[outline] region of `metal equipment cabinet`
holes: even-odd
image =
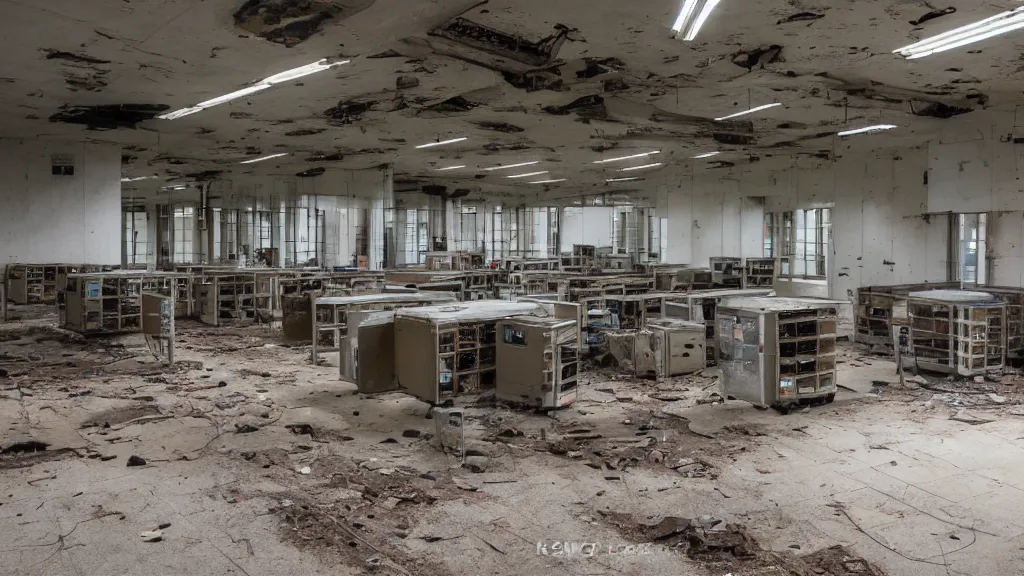
[[[692,292],[665,302],[663,316],[667,318],[677,318],[688,321],[702,323],[706,326],[706,344],[705,349],[707,366],[716,366],[718,361],[718,345],[716,335],[716,325],[715,321],[717,308],[723,299],[737,297],[757,297],[770,296],[774,294],[773,290],[761,289],[762,290],[711,290]]]
[[[744,263],[744,274],[743,287],[751,289],[756,288],[769,288],[773,287],[775,282],[776,262],[774,258],[747,258]]]
[[[784,407],[814,401],[831,402],[836,393],[836,333],[839,302],[806,298],[736,298],[722,303],[717,310],[718,347],[719,363],[723,371],[723,393],[760,406]]]
[[[920,368],[931,371],[959,374],[965,376],[983,374],[988,371],[1001,369],[1005,364],[1007,335],[1006,330],[1006,305],[990,293],[958,290],[930,290],[910,293],[906,303],[909,320],[912,361]]]
[[[396,375],[400,388],[411,395],[434,405],[459,396],[495,387],[497,322],[505,318],[534,313],[546,316],[540,304],[499,301],[478,301],[447,305],[397,309],[395,316]]]
[[[497,368],[496,395],[498,399],[539,408],[556,408],[571,405],[578,397],[579,350],[577,320],[546,317],[518,316],[499,321],[497,325]]]
[[[708,260],[712,274],[712,282],[713,288],[733,288],[738,289],[742,287],[743,277],[743,266],[741,258],[729,257],[713,257]]]

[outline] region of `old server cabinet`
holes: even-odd
[[[712,274],[712,280],[713,288],[734,288],[738,289],[742,287],[743,276],[744,272],[741,258],[729,257],[711,257],[709,261]]]
[[[539,408],[556,408],[570,405],[578,399],[579,348],[578,323],[575,319],[561,319],[550,317],[519,316],[500,321],[497,325],[497,372],[496,395],[498,399]]]
[[[706,342],[705,349],[707,366],[716,366],[718,361],[718,344],[716,334],[716,311],[721,300],[729,298],[756,297],[772,296],[774,292],[768,289],[753,289],[749,290],[712,290],[692,292],[665,302],[663,317],[674,318],[705,324]]]
[[[402,309],[395,312],[396,374],[400,388],[412,395],[432,404],[438,404],[445,400],[494,388],[496,367],[497,321],[510,317],[534,313],[545,314],[539,304],[498,301],[477,301],[456,304]]]
[[[836,392],[836,335],[839,302],[805,298],[739,298],[724,302],[717,309],[719,363],[723,371],[723,392],[756,405],[783,407],[811,401],[832,401]]]
[[[1005,364],[1007,335],[1006,330],[1006,305],[991,294],[959,290],[930,290],[910,293],[907,302],[908,321],[910,328],[911,354],[917,366],[926,370],[958,374],[966,376],[983,374],[987,371],[1001,369]]]

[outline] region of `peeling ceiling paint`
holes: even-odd
[[[82,139],[119,144],[132,153],[131,171],[167,176],[215,174],[221,180],[248,173],[289,178],[316,176],[320,169],[365,168],[392,163],[398,179],[462,190],[538,195],[538,186],[482,175],[486,166],[538,160],[551,178],[567,181],[542,188],[539,194],[605,190],[612,172],[631,163],[593,165],[594,160],[652,150],[663,151],[664,174],[686,173],[697,168],[741,166],[767,156],[832,156],[836,147],[903,147],[921,144],[952,118],[983,109],[1014,109],[1020,93],[1013,76],[1022,69],[1013,38],[1003,37],[920,60],[904,61],[890,51],[933,34],[992,15],[999,9],[983,3],[952,0],[939,4],[899,0],[766,0],[758,2],[723,0],[693,43],[674,40],[669,28],[679,9],[679,0],[653,0],[641,4],[596,0],[437,0],[427,3],[404,0],[48,0],[45,9],[23,2],[5,4],[0,137]],[[345,59],[351,62],[169,122],[154,117],[244,88],[255,81],[324,58]],[[868,122],[899,125],[884,135],[835,141],[836,131]],[[775,102],[783,105],[732,122],[713,119]],[[272,162],[238,166],[240,161],[277,151],[291,153]],[[466,141],[424,149],[416,145],[464,137]],[[691,158],[706,151],[721,151],[712,163]],[[465,165],[465,169],[437,172],[445,165]]]

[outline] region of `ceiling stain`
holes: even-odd
[[[373,4],[376,0],[247,0],[233,15],[236,27],[270,41],[289,47],[294,47],[321,31],[326,23],[340,21],[360,12]]]
[[[135,129],[139,123],[152,119],[171,108],[166,105],[140,104],[114,104],[112,105],[84,106],[63,106],[60,111],[50,116],[49,121],[84,125],[90,130],[112,130],[122,128],[128,128]],[[146,149],[135,147],[134,151],[143,151]],[[126,150],[133,150],[133,147],[125,147]]]

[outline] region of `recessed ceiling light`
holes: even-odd
[[[895,50],[893,54],[898,54],[908,59],[914,59],[956,48],[1009,32],[1024,27],[1024,7],[1019,7],[991,17],[920,41],[914,44]]]
[[[661,166],[664,165],[661,163],[653,163],[639,166],[629,167],[620,169],[619,171],[632,171]]]
[[[534,181],[529,182],[529,184],[544,184],[562,182],[568,180],[563,178],[564,179],[554,179]]]
[[[539,161],[528,161],[530,162],[525,162],[508,165],[502,165],[486,168],[482,171],[492,171],[508,169],[527,166],[535,165],[541,162]]]
[[[614,178],[606,179],[606,182],[620,182],[629,181],[642,180],[642,177],[624,177],[620,178]]]
[[[132,182],[144,180],[157,178],[157,176],[141,176],[139,177],[121,178],[121,182]]]
[[[873,132],[884,131],[896,128],[898,126],[885,124],[886,125],[877,125],[856,129],[838,132],[836,136],[842,137]]]
[[[782,105],[781,103],[772,103],[747,110],[719,118],[715,118],[715,121],[721,121],[742,116]]]
[[[450,144],[464,141],[468,139],[467,137],[461,137],[448,140],[435,142],[430,143],[416,146],[415,148],[420,149],[428,148]]]
[[[720,154],[719,150],[713,152],[704,153],[691,157],[694,159],[699,159],[711,157]]]
[[[333,62],[329,62],[326,58],[313,63],[270,76],[240,90],[179,110],[157,116],[158,119],[172,120],[193,114],[205,109],[213,107],[266,89],[272,86],[297,79],[315,73],[348,63],[348,60]]]
[[[636,154],[614,158],[595,161],[592,163],[598,164],[614,162],[618,161],[639,158],[659,154],[661,151],[651,151],[653,152],[648,152]]]
[[[463,165],[458,165],[454,166],[451,166],[435,169],[435,171],[447,171],[465,168],[467,166]]]
[[[263,157],[247,160],[240,162],[240,164],[249,164],[280,157],[288,155],[290,153],[278,153]]]
[[[184,185],[179,185],[175,186],[168,186],[162,187],[162,190],[182,190],[187,189],[188,186]]]
[[[549,171],[537,171],[539,172],[534,172],[514,175],[506,176],[506,178],[512,179],[517,178],[521,178],[540,175],[547,174]]]
[[[684,0],[679,14],[672,28],[677,38],[681,37],[685,41],[693,41],[706,20],[710,14],[718,4],[720,0]]]

